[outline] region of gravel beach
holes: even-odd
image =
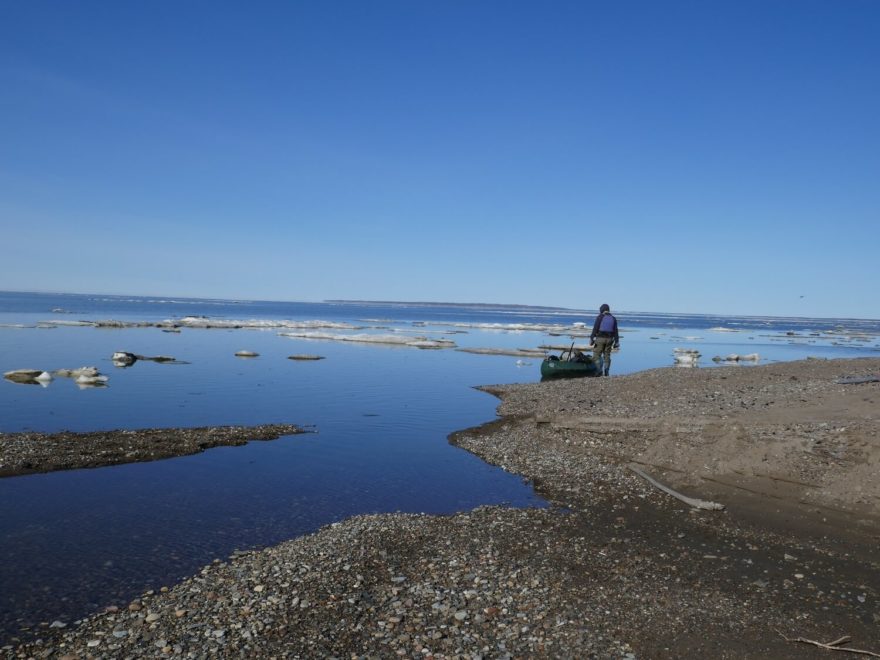
[[[291,424],[267,424],[254,426],[235,426],[117,430],[80,433],[66,431],[52,434],[33,432],[0,434],[0,477],[4,477],[59,470],[98,467],[126,463],[148,461],[198,453],[212,447],[242,445],[252,440],[273,440],[285,435],[304,433],[303,429]]]
[[[312,658],[321,657],[502,658],[506,657],[621,658],[826,658],[830,652],[794,638],[825,642],[852,637],[840,645],[880,653],[880,564],[876,550],[880,533],[879,438],[880,382],[841,384],[840,379],[878,375],[880,359],[823,360],[705,369],[657,369],[626,376],[482,388],[500,397],[500,420],[452,435],[451,442],[532,482],[553,507],[527,510],[487,507],[451,516],[401,515],[359,516],[264,550],[218,559],[195,576],[73,624],[47,622],[38,640],[2,648],[6,657],[99,658],[156,657]],[[636,475],[634,466],[681,493],[723,505],[723,510],[696,510]]]

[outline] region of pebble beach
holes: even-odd
[[[811,643],[850,638],[843,646],[880,653],[880,584],[876,552],[880,499],[875,478],[880,451],[877,414],[880,383],[845,382],[880,374],[880,359],[802,361],[745,368],[734,366],[707,370],[656,369],[625,376],[484,388],[500,397],[499,420],[454,434],[449,441],[528,480],[553,506],[546,509],[482,508],[450,516],[398,514],[358,516],[273,547],[217,559],[192,577],[73,623],[45,622],[36,639],[3,647],[4,657],[105,658],[148,657],[372,657],[459,658],[536,657],[657,658],[661,657],[790,658],[827,657],[827,651]],[[678,492],[721,504],[724,510],[697,510],[653,486],[629,468],[636,466]]]

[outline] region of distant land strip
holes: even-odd
[[[530,310],[575,312],[582,311],[570,308],[551,306],[541,306],[517,304],[487,303],[466,303],[444,302],[402,301],[360,300],[332,299],[322,301],[328,304],[335,304],[386,305],[398,306],[403,305],[414,305],[426,307],[452,307],[478,309],[482,310],[489,309]]]

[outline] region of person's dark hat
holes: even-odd
[[[610,307],[607,303],[603,303],[600,307],[599,309],[600,313],[606,312],[610,312]]]

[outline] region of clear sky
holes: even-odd
[[[446,0],[289,2],[31,1],[0,3],[0,289],[289,300],[364,299],[514,303],[593,308],[606,301],[621,310],[880,318],[880,2],[875,0],[585,1]]]

